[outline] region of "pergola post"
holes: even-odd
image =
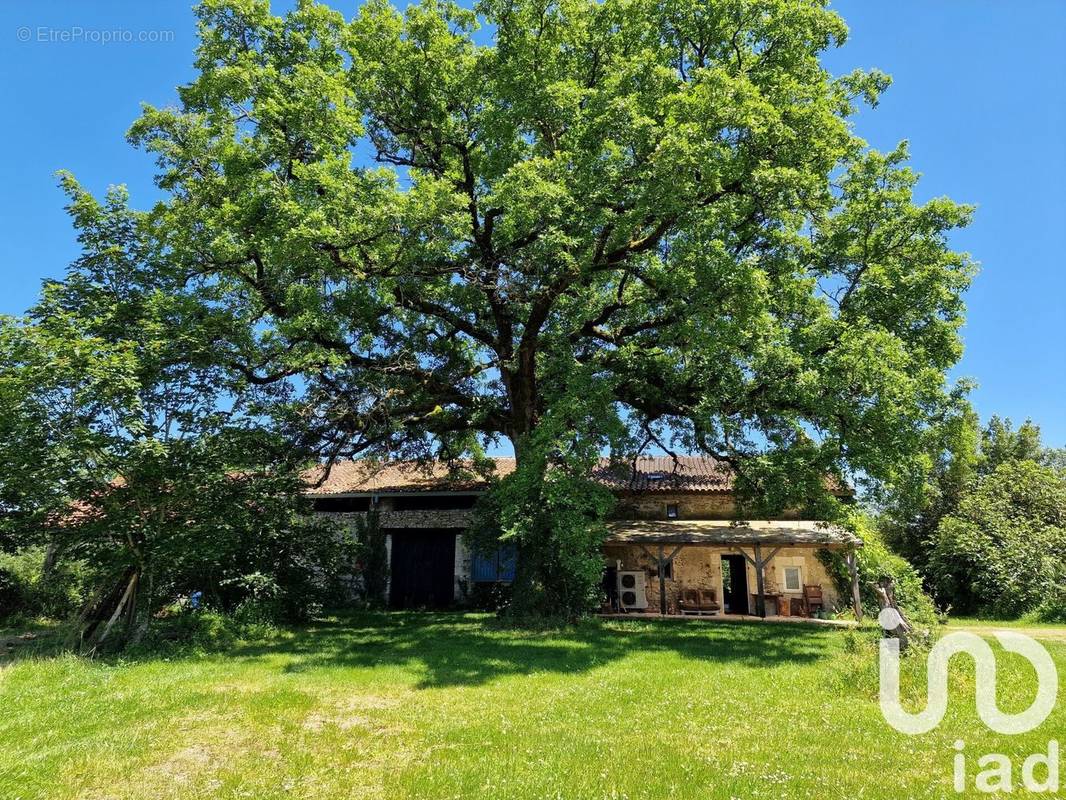
[[[667,612],[666,607],[666,597],[665,576],[664,572],[665,568],[665,558],[664,545],[659,543],[658,550],[658,569],[660,605],[660,615],[665,616]]]
[[[647,548],[642,545],[641,548],[649,558],[654,559],[657,565],[659,585],[659,595],[660,615],[667,615],[666,602],[665,571],[667,566],[671,565],[678,554],[683,548],[685,544],[678,544],[669,555],[665,555],[665,544],[658,544],[657,554],[653,555]]]
[[[856,550],[854,546],[850,546],[847,551],[846,556],[846,562],[850,573],[853,608],[854,613],[857,621],[861,621],[863,617],[860,589],[858,575]]]
[[[754,546],[756,581],[757,592],[756,599],[756,615],[762,618],[766,618],[765,589],[765,581],[763,565],[761,554],[761,545],[757,543]]]

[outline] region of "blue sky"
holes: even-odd
[[[995,413],[1039,423],[1049,444],[1066,445],[1066,60],[1066,3],[1059,0],[838,0],[834,3],[853,31],[846,46],[827,55],[826,64],[836,74],[858,67],[880,67],[895,79],[876,110],[861,113],[856,131],[881,150],[909,138],[914,166],[925,175],[919,189],[922,198],[944,195],[979,206],[974,225],[954,236],[953,243],[979,260],[983,268],[967,298],[966,354],[956,373],[979,383],[971,398],[983,418]],[[78,250],[53,173],[67,168],[96,193],[111,183],[127,183],[136,205],[145,206],[155,198],[151,159],[127,146],[123,135],[144,101],[159,105],[176,101],[174,86],[189,79],[195,38],[193,16],[187,2],[151,3],[57,0],[46,4],[8,3],[0,5],[0,104],[8,121],[0,130],[0,285],[0,313],[19,313],[34,301],[41,278],[60,275]],[[350,15],[357,2],[333,3]],[[128,32],[133,41],[113,41]]]

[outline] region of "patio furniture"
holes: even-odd
[[[716,598],[716,592],[712,589],[683,589],[678,604],[681,613],[696,615],[708,614],[712,615],[721,612],[721,607]]]
[[[765,601],[773,604],[774,610],[773,614],[767,613],[767,615],[780,615],[780,609],[783,607],[784,599],[782,595],[775,592],[765,592],[764,597]],[[758,604],[757,600],[758,596],[756,593],[751,593],[752,605],[758,610]]]
[[[681,614],[700,614],[700,598],[698,590],[694,589],[683,589],[681,593],[681,597],[678,604]]]
[[[806,609],[807,616],[813,616],[816,609],[819,610],[824,610],[824,602],[821,585],[803,585],[803,599]]]
[[[704,589],[700,591],[700,612],[713,615],[717,614],[721,611],[721,607],[716,598],[716,593],[714,589]]]

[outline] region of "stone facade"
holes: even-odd
[[[676,608],[682,589],[713,589],[720,604],[724,597],[722,569],[722,556],[736,555],[738,551],[720,547],[687,545],[674,557],[672,577],[666,580],[667,609]],[[813,547],[784,547],[770,561],[765,570],[765,591],[769,594],[781,593],[786,599],[802,598],[802,590],[794,592],[785,591],[784,568],[793,566],[800,567],[801,585],[821,585],[826,610],[841,608],[841,600],[827,571],[817,556],[817,549]],[[649,611],[659,611],[660,587],[654,550],[647,551],[638,545],[617,545],[605,546],[606,564],[628,570],[644,570],[648,576],[647,589]],[[748,596],[748,613],[754,613],[755,569],[746,561]],[[668,555],[674,548],[668,544],[665,548]],[[770,607],[767,613],[774,614],[777,609]]]
[[[668,518],[667,505],[677,506],[677,519],[731,520],[736,515],[732,495],[722,492],[689,493],[649,492],[621,495],[613,517],[617,519],[654,520]],[[673,577],[666,580],[667,608],[675,608],[683,588],[714,589],[720,603],[724,596],[722,581],[722,555],[735,555],[736,551],[721,547],[687,545],[679,552],[673,563]],[[801,569],[801,584],[821,585],[827,611],[841,606],[841,600],[814,547],[787,547],[780,550],[766,568],[766,593],[781,592],[787,598],[802,596],[802,592],[785,592],[784,567],[793,565]],[[439,529],[459,532],[471,525],[473,512],[468,509],[393,510],[393,498],[380,496],[377,505],[381,527],[386,531],[386,547],[391,556],[392,537],[387,531],[407,529]],[[655,559],[639,545],[605,545],[605,565],[621,564],[622,569],[643,569],[648,576],[647,587],[649,610],[659,611],[659,580]],[[460,534],[456,536],[454,575],[455,600],[460,603],[467,597],[471,586],[472,555]],[[366,512],[318,512],[347,525],[354,525],[356,519],[366,517]],[[754,568],[746,562],[749,612],[754,614],[754,603],[750,595],[755,591],[756,580]],[[799,519],[798,514],[784,514],[780,519]],[[770,605],[769,614],[777,611]]]
[[[638,494],[624,494],[619,496],[613,517],[619,519],[633,519],[644,520],[667,519],[667,505],[673,505],[677,507],[678,514],[677,519],[732,520],[736,518],[736,506],[732,494],[725,492],[690,493],[672,492],[650,492]],[[803,518],[799,511],[786,511],[777,518],[785,520]]]

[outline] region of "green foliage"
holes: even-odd
[[[1048,595],[1031,615],[1036,621],[1047,623],[1066,623],[1066,584],[1061,583],[1050,591]]]
[[[1034,610],[1049,601],[1054,605],[1066,580],[1066,477],[1049,467],[1043,467],[1031,461],[1005,461],[979,480],[972,490],[962,498],[956,511],[941,521],[930,563],[930,577],[940,597],[951,598],[952,606],[962,612],[986,612],[994,615],[1015,616]]]
[[[10,570],[0,566],[0,621],[24,610],[26,602],[26,589],[19,576]]]
[[[598,604],[603,566],[602,545],[606,532],[604,520],[614,504],[614,496],[603,486],[590,478],[599,461],[601,449],[625,446],[625,428],[608,402],[609,385],[594,380],[587,370],[560,368],[553,376],[558,395],[534,432],[521,440],[516,471],[497,482],[479,504],[477,518],[469,539],[472,548],[489,554],[502,544],[512,544],[517,550],[516,576],[505,612],[513,618],[545,617],[574,619]]]
[[[199,469],[177,441],[193,437],[201,447],[265,420],[321,454],[457,458],[506,437],[514,445],[520,468],[496,490],[502,538],[520,547],[515,609],[572,615],[592,604],[607,495],[584,478],[601,448],[622,459],[652,444],[715,454],[741,468],[740,489],[760,511],[833,506],[825,475],[893,487],[924,473],[930,426],[957,405],[944,376],[961,355],[962,296],[975,269],[969,258],[948,248],[947,233],[968,223],[972,210],[942,197],[919,204],[905,146],[875,153],[850,130],[858,102],[874,105],[889,79],[875,70],[833,78],[818,59],[848,35],[843,21],[823,4],[806,0],[536,2],[487,0],[471,10],[432,0],[398,10],[384,0],[363,3],[353,20],[311,1],[275,17],[261,0],[203,0],[194,80],[180,89],[177,108],[146,107],[128,137],[156,156],[163,199],[149,214],[130,212],[120,189],[100,203],[64,177],[85,252],[79,274],[48,292],[38,317],[55,327],[72,308],[71,328],[115,402],[104,402],[112,427],[73,426],[109,457],[77,474],[99,482],[152,462],[167,479],[139,483],[157,499]],[[135,538],[128,552],[142,570],[148,563]],[[490,42],[474,44],[477,29],[489,30]]]
[[[888,544],[917,566],[940,604],[963,612],[1013,616],[1036,609],[1064,567],[1053,530],[1060,526],[1062,507],[1055,509],[1056,473],[1060,484],[1065,474],[1059,466],[1059,451],[1042,447],[1039,428],[1028,420],[1016,428],[1009,421],[993,416],[982,430],[974,411],[966,409],[940,427],[941,437],[932,442],[934,461],[922,498],[917,499],[898,496],[879,523]]]
[[[389,577],[389,566],[385,531],[381,528],[379,512],[371,510],[367,515],[356,519],[355,548],[357,566],[362,580],[365,598],[372,606],[384,606]]]
[[[163,616],[139,642],[125,650],[124,657],[147,657],[185,655],[198,652],[209,653],[227,650],[244,641],[261,643],[273,639],[277,633],[272,609],[264,610],[251,600],[231,614],[211,609],[175,609]]]
[[[430,0],[399,10],[383,0],[365,3],[353,19],[311,2],[275,17],[264,2],[202,2],[195,76],[173,109],[148,108],[130,131],[131,142],[155,154],[165,199],[151,215],[171,268],[202,296],[215,321],[219,351],[248,380],[263,386],[304,379],[271,413],[329,453],[457,457],[507,437],[522,460],[575,369],[606,386],[606,407],[639,444],[675,437],[678,445],[759,466],[742,485],[779,508],[809,503],[826,473],[895,484],[918,472],[928,427],[954,403],[944,376],[962,352],[957,334],[973,263],[947,246],[947,232],[968,223],[971,210],[943,198],[917,204],[905,147],[873,153],[850,130],[858,102],[874,103],[889,81],[877,71],[833,78],[818,58],[848,35],[838,15],[808,0],[655,3],[618,0],[550,5],[490,0],[470,9]],[[521,496],[556,495],[534,465]],[[560,514],[581,517],[580,503],[559,500]],[[489,42],[474,44],[477,29],[489,30]]]
[[[921,576],[905,559],[892,552],[885,544],[872,521],[862,515],[854,514],[849,526],[863,541],[863,546],[857,550],[860,590],[864,613],[867,617],[876,619],[880,606],[873,586],[884,577],[892,578],[897,601],[910,622],[925,628],[933,628],[938,622],[937,612],[932,600],[925,592]],[[839,596],[843,598],[851,598],[851,581],[850,574],[842,556],[834,551],[823,550],[817,555],[829,572]]]
[[[77,561],[57,561],[42,547],[28,547],[11,554],[0,554],[0,570],[5,571],[17,586],[21,601],[20,613],[27,616],[59,620],[71,617],[87,598],[90,591],[93,572],[84,563]]]
[[[66,175],[62,180],[83,252],[62,281],[49,282],[27,319],[0,322],[0,399],[12,413],[2,418],[12,436],[0,442],[0,508],[9,547],[45,540],[52,549],[59,574],[71,564],[89,564],[95,597],[105,597],[116,581],[137,575],[137,590],[126,609],[127,631],[152,623],[155,611],[180,596],[199,590],[221,609],[232,610],[249,600],[274,609],[274,617],[306,618],[333,596],[329,585],[340,556],[340,542],[326,523],[309,517],[309,506],[300,498],[300,449],[263,426],[259,404],[268,396],[230,370],[218,347],[216,327],[226,316],[209,308],[209,297],[186,289],[184,279],[166,267],[166,245],[157,238],[151,216],[128,209],[124,190],[111,189],[103,203],[94,199]],[[273,597],[265,601],[257,576],[273,585]],[[112,609],[96,610],[106,620]]]

